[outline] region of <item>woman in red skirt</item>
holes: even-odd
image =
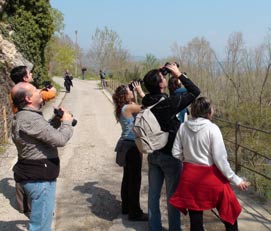
[[[183,162],[183,170],[179,180],[179,184],[176,191],[170,199],[169,203],[177,208],[185,214],[189,213],[190,219],[190,231],[203,231],[203,211],[215,208],[218,210],[220,217],[223,221],[227,231],[238,231],[237,219],[241,211],[241,207],[230,185],[232,183],[242,190],[246,190],[250,183],[245,181],[233,172],[227,159],[227,154],[222,135],[218,126],[211,122],[212,117],[214,113],[214,108],[210,101],[204,97],[200,97],[191,104],[191,111],[192,119],[182,124],[178,132],[173,146],[172,153],[175,158],[180,158]]]

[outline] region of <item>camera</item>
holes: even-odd
[[[51,81],[43,81],[42,84],[44,87],[44,88],[48,89],[52,88],[52,86]]]
[[[54,127],[55,128],[59,128],[61,124],[61,120],[60,120],[63,116],[64,112],[63,110],[59,108],[60,109],[55,108],[54,111],[54,117],[49,121],[50,125]],[[76,126],[77,122],[77,120],[75,119],[73,119],[72,124],[72,126]]]
[[[139,79],[137,79],[133,80],[130,84],[129,82],[128,86],[131,91],[135,90],[134,89],[133,83],[137,82],[141,84],[143,84],[143,80]]]
[[[168,65],[172,63],[166,62],[164,66],[160,69],[160,71],[162,74],[164,76],[168,74],[170,74],[170,70],[167,68],[167,64]],[[179,66],[180,65],[176,62],[173,62],[175,63],[178,68]]]

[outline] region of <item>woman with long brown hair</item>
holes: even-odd
[[[123,166],[123,176],[121,188],[122,210],[122,214],[128,214],[128,219],[132,221],[148,221],[148,216],[142,210],[140,206],[140,197],[141,177],[142,159],[142,155],[136,146],[134,139],[135,139],[133,131],[135,116],[141,109],[141,105],[134,103],[134,92],[132,91],[137,91],[142,98],[145,95],[143,91],[139,82],[134,82],[128,85],[121,85],[117,87],[113,95],[113,100],[115,108],[115,115],[116,119],[120,124],[122,129],[122,133],[120,138],[116,147],[117,157],[117,163],[121,166]]]

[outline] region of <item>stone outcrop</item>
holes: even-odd
[[[13,115],[11,109],[9,94],[10,90],[13,85],[13,83],[10,78],[10,72],[12,68],[19,65],[23,65],[27,66],[30,70],[33,68],[33,64],[23,57],[23,55],[19,52],[17,50],[14,44],[8,40],[4,38],[4,36],[0,33],[0,129],[0,144],[5,141],[4,137],[7,132],[6,131],[10,132],[11,120]],[[0,12],[2,11],[3,5],[5,1],[0,0]]]
[[[17,51],[15,45],[9,41],[4,39],[2,35],[0,33],[0,60],[1,64],[7,66],[9,70],[16,66],[21,65],[26,65],[30,70],[33,68],[33,64],[31,63],[22,56],[22,54]]]
[[[6,2],[5,0],[0,0],[0,13],[2,13],[4,8],[4,6]]]

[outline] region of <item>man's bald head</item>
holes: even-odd
[[[35,93],[39,92],[32,84],[25,82],[21,82],[17,84],[11,89],[11,95],[13,102],[14,106],[20,110],[27,106],[34,107],[38,108],[41,102],[42,102],[40,94],[34,98],[34,101],[32,98]]]

